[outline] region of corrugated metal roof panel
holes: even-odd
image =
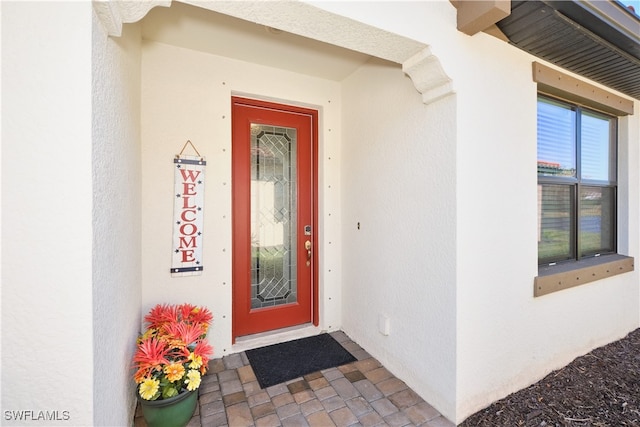
[[[615,45],[615,42],[608,41],[564,15],[561,11],[541,1],[513,1],[511,15],[499,22],[498,26],[514,45],[536,56],[640,100],[640,59],[628,52],[636,53],[637,49],[628,49],[628,38],[623,40],[626,51]]]

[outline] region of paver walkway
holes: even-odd
[[[199,404],[188,427],[208,427],[223,426],[236,427],[253,426],[257,427],[296,426],[326,427],[335,426],[402,426],[453,427],[454,425],[420,397],[403,382],[395,377],[341,330],[330,334],[355,356],[357,361],[337,368],[333,368],[310,374],[266,389],[261,389],[244,352],[211,360],[207,374],[203,377],[199,394]],[[134,423],[135,427],[147,427],[138,407]]]

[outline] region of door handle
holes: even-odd
[[[312,249],[311,251],[312,245],[310,240],[307,240],[305,243],[305,248],[307,251],[307,258],[306,265],[310,267],[312,255]]]

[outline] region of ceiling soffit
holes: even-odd
[[[445,72],[438,59],[426,44],[361,23],[302,2],[228,1],[184,1],[184,3],[266,26],[275,29],[383,59],[403,65],[403,69],[411,79],[418,91],[422,94],[423,102],[430,103],[454,93],[452,81]],[[134,2],[124,2],[116,0],[93,2],[97,14],[109,36],[120,36],[123,24],[141,20],[155,6],[170,6],[170,0],[149,0]]]
[[[187,4],[174,2],[170,8],[159,7],[152,9],[142,21],[142,39],[181,47],[241,61],[340,82],[369,60],[371,56],[259,24]]]

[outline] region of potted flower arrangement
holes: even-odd
[[[208,309],[184,303],[180,305],[157,304],[145,317],[146,331],[137,339],[137,349],[132,360],[135,370],[134,379],[137,385],[137,395],[148,427],[173,426],[183,426],[187,424],[194,412],[197,401],[197,396],[202,377],[207,371],[209,358],[214,351],[205,338],[213,316]]]

